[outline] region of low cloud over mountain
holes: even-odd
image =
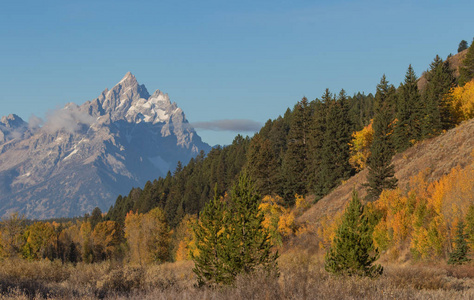
[[[261,130],[262,124],[258,122],[252,120],[244,119],[222,119],[224,120],[219,120],[204,122],[195,122],[191,123],[192,127],[196,129],[210,130],[215,131],[250,132],[255,132]]]

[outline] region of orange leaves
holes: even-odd
[[[382,218],[381,220],[374,229],[374,238],[376,242],[382,249],[386,249],[391,246],[403,244],[402,243],[406,240],[409,235],[411,227],[410,204],[407,197],[402,195],[401,190],[398,189],[394,190],[384,190],[380,196],[379,200],[374,203],[374,205],[378,210],[382,212]]]
[[[376,243],[382,250],[399,249],[409,242],[412,253],[418,259],[432,259],[436,257],[443,257],[451,248],[453,236],[453,229],[460,220],[468,213],[474,194],[474,164],[472,163],[463,169],[457,167],[437,181],[430,183],[426,180],[430,171],[426,169],[410,179],[409,189],[404,193],[399,190],[384,190],[378,200],[372,204],[375,210],[381,212],[381,219],[374,229],[373,237]]]
[[[370,155],[370,149],[373,139],[374,130],[372,129],[373,120],[371,120],[370,124],[359,131],[353,133],[351,143],[349,143],[351,155],[349,161],[349,162],[358,172],[366,167],[367,160]]]

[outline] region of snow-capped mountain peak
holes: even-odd
[[[50,115],[42,127],[33,127],[14,115],[2,118],[0,124],[0,198],[0,216],[15,211],[22,213],[31,218],[42,218],[72,216],[77,216],[90,211],[97,206],[104,210],[108,209],[118,195],[128,192],[132,187],[142,186],[149,180],[155,179],[174,169],[178,161],[186,163],[203,149],[206,153],[211,147],[204,143],[187,121],[183,111],[175,103],[171,102],[168,95],[158,90],[150,96],[145,86],[139,84],[134,75],[129,72],[113,88],[104,90],[98,97],[79,106],[71,103]]]

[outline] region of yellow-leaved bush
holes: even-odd
[[[361,130],[353,133],[351,142],[349,143],[351,155],[349,159],[349,162],[358,172],[366,167],[367,161],[370,156],[370,149],[373,139],[374,130],[372,129],[373,120],[371,120],[370,124],[365,127]]]
[[[451,105],[453,112],[457,122],[462,122],[462,121],[470,119],[474,117],[474,80],[472,80],[463,86],[459,86],[452,89],[450,93],[447,96],[448,101]]]
[[[285,208],[283,205],[284,202],[282,198],[278,196],[270,196],[268,195],[263,198],[259,208],[263,213],[265,218],[263,224],[264,227],[269,230],[270,235],[272,244],[276,246],[282,245],[283,239],[290,235],[294,232],[295,220],[293,212],[289,208]]]

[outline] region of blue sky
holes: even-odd
[[[219,120],[244,119],[262,123],[281,114],[304,96],[313,99],[321,96],[326,88],[338,93],[342,87],[351,95],[356,92],[373,93],[383,73],[396,86],[402,81],[408,65],[412,64],[418,76],[426,69],[437,53],[444,58],[451,53],[455,54],[460,41],[464,39],[471,43],[474,36],[474,1],[234,1],[18,1],[0,2],[0,115],[16,113],[27,121],[31,114],[43,117],[48,110],[64,106],[68,102],[82,103],[95,98],[107,87],[111,89],[129,70],[152,92],[157,89],[164,91],[184,110],[189,121],[203,123]],[[197,129],[198,133],[210,145],[230,143],[238,132]],[[240,132],[245,135],[254,132]]]

